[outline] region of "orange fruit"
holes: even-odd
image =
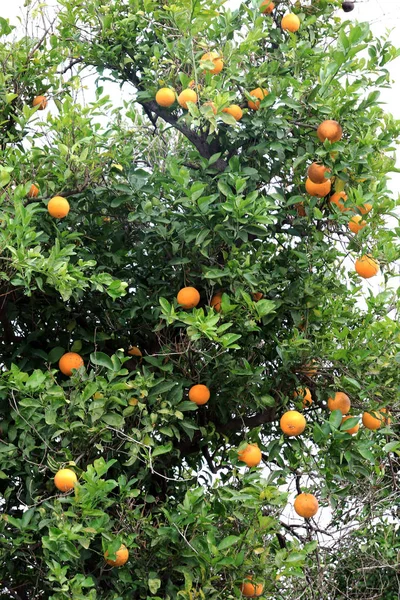
[[[222,296],[222,292],[216,294],[211,298],[210,305],[212,307],[218,312],[222,311],[221,310],[221,304]]]
[[[259,583],[254,584],[248,581],[244,581],[240,586],[240,590],[243,596],[249,598],[255,598],[259,597],[263,594],[264,586],[263,584]],[[246,580],[252,580],[253,576],[249,574],[246,576]]]
[[[188,85],[188,88],[192,89],[196,87],[196,83],[194,79],[190,81]],[[199,84],[197,84],[197,89],[200,90],[202,89],[202,86]]]
[[[263,297],[263,293],[259,292],[254,292],[253,294],[253,298],[254,302],[256,302],[260,301]]]
[[[322,198],[326,196],[330,192],[331,188],[331,182],[328,178],[324,183],[318,184],[314,183],[310,178],[307,178],[305,186],[306,190],[310,195],[315,197]]]
[[[362,215],[368,214],[372,209],[373,207],[370,203],[366,203],[363,205],[355,207],[361,212]]]
[[[280,420],[280,425],[281,429],[288,437],[300,435],[304,430],[306,426],[306,420],[302,414],[297,411],[291,410],[283,414]]]
[[[299,370],[299,372],[304,374],[310,377],[316,375],[318,372],[317,365],[316,363],[313,359],[312,361],[304,364]]]
[[[300,217],[304,217],[306,216],[306,212],[303,201],[298,203],[294,204],[294,208],[296,208],[297,214]]]
[[[138,404],[138,399],[134,397],[133,397],[128,400],[128,404],[131,406],[137,406]]]
[[[233,104],[223,109],[223,112],[227,113],[234,117],[236,121],[238,121],[242,118],[243,114],[243,112],[239,105]]]
[[[208,387],[202,384],[196,384],[190,388],[188,396],[189,400],[193,402],[199,406],[207,403],[210,397],[210,391]]]
[[[318,501],[313,494],[305,493],[300,493],[296,498],[294,502],[294,508],[296,513],[300,516],[307,519],[313,517],[318,512],[319,506]]]
[[[302,399],[303,404],[303,408],[304,408],[312,404],[313,400],[312,399],[311,391],[307,387],[305,388],[301,388],[297,390],[294,391],[293,396],[296,399],[300,397],[300,399]]]
[[[366,221],[362,220],[362,216],[358,215],[354,215],[350,220],[348,224],[349,230],[356,234],[360,231],[367,225]]]
[[[107,216],[104,216],[102,219],[104,223],[110,223],[111,221],[111,217]]]
[[[262,459],[262,455],[260,450],[257,444],[248,444],[243,450],[238,451],[238,459],[243,462],[249,467],[258,466]]]
[[[271,14],[275,7],[275,4],[270,0],[263,0],[263,1],[260,6],[261,11],[265,14]]]
[[[170,88],[165,87],[158,90],[156,94],[155,99],[158,105],[164,107],[168,108],[174,104],[176,97],[175,91]]]
[[[324,120],[319,126],[317,130],[317,135],[320,141],[323,142],[327,139],[331,142],[335,142],[339,141],[342,137],[343,131],[341,125],[337,121],[333,120]]]
[[[84,365],[84,361],[80,355],[74,352],[67,352],[60,358],[59,363],[59,368],[61,372],[65,375],[70,376],[72,375],[72,369],[78,369]]]
[[[113,560],[107,558],[108,554],[108,550],[104,553],[104,557],[107,563],[108,564],[114,567],[119,567],[125,564],[128,560],[129,556],[129,552],[125,545],[121,544],[120,548],[119,548],[115,554],[116,554],[116,558],[117,559]]]
[[[285,31],[289,31],[293,33],[298,31],[300,27],[301,23],[300,19],[299,18],[296,14],[292,13],[287,13],[282,19],[281,24],[281,28]]]
[[[383,408],[379,411],[364,412],[362,418],[362,422],[364,426],[368,429],[372,430],[376,430],[380,428],[384,424],[390,424],[390,419],[387,419],[383,413],[387,413],[387,409]]]
[[[128,354],[131,356],[142,357],[142,353],[140,349],[138,347],[134,346],[130,346],[128,350]]]
[[[72,490],[77,482],[77,477],[74,471],[70,469],[66,468],[58,471],[54,478],[54,484],[60,491],[65,492]]]
[[[353,435],[357,433],[359,429],[359,423],[356,424],[356,425],[346,431],[346,433]],[[351,418],[353,417],[349,415],[345,416],[343,416],[342,421],[342,423]]]
[[[178,98],[178,102],[181,107],[185,109],[188,109],[187,103],[190,102],[197,103],[197,95],[195,91],[191,89],[185,89],[179,94]]]
[[[362,257],[356,260],[355,265],[355,269],[358,274],[362,277],[367,279],[372,277],[376,275],[379,271],[379,263],[369,255],[363,255]]]
[[[212,74],[219,74],[222,70],[224,65],[223,60],[220,56],[218,52],[212,51],[214,52],[209,52],[204,54],[201,58],[200,61],[212,61],[214,65],[214,69],[209,71]]]
[[[308,171],[308,178],[315,184],[320,184],[325,183],[329,176],[329,174],[327,178],[324,173],[331,173],[330,169],[321,164],[319,164],[314,162],[309,166]]]
[[[329,396],[327,405],[329,411],[333,412],[335,410],[340,410],[344,416],[346,415],[350,409],[351,405],[350,399],[345,393],[341,392],[336,392],[334,398],[330,397]]]
[[[260,105],[260,101],[264,99],[269,93],[268,90],[264,89],[257,87],[259,88],[256,88],[250,92],[250,96],[251,96],[256,98],[255,102],[254,100],[249,100],[248,103],[248,107],[253,110],[257,111],[259,109]]]
[[[350,210],[351,209],[347,207],[346,208],[344,203],[346,202],[348,198],[347,194],[343,191],[339,191],[341,192],[337,192],[330,196],[329,201],[337,206],[340,211],[342,212],[346,212]]]
[[[54,196],[48,203],[47,208],[50,215],[55,218],[61,219],[68,215],[70,208],[68,201],[64,198],[60,196]]]
[[[36,198],[39,194],[39,188],[34,184],[33,183],[30,187],[30,189],[27,195],[29,199],[30,198]]]
[[[47,100],[45,96],[39,95],[34,98],[32,104],[33,107],[39,106],[39,110],[43,110],[46,108],[47,104]]]
[[[217,115],[217,109],[214,103],[215,102],[209,101],[204,103],[204,106],[210,106],[215,116],[216,113]]]
[[[183,308],[187,309],[191,309],[197,306],[200,300],[200,295],[197,289],[193,287],[188,286],[183,288],[178,292],[177,297],[177,301]]]

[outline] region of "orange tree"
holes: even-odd
[[[398,593],[398,557],[400,337],[397,293],[390,281],[399,255],[396,204],[389,191],[387,174],[395,170],[394,149],[400,126],[379,104],[379,89],[390,85],[387,63],[399,54],[387,40],[374,39],[367,24],[342,21],[339,0],[308,2],[243,2],[235,11],[221,1],[59,0],[57,14],[48,21],[42,5],[32,4],[40,23],[34,36],[15,36],[9,22],[0,18],[0,111],[1,378],[0,385],[1,598],[205,599],[234,598],[394,598]],[[123,102],[113,103],[103,92],[111,79],[127,93]],[[90,73],[97,95],[86,104],[80,95]]]

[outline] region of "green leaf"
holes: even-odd
[[[334,410],[331,414],[329,418],[329,422],[334,428],[338,429],[340,426],[342,421],[343,415],[341,411],[339,410]]]
[[[110,357],[104,353],[102,352],[95,352],[90,355],[90,359],[93,364],[99,366],[103,367],[110,370],[113,370],[113,364]]]
[[[168,442],[168,444],[164,445],[156,446],[152,452],[152,456],[153,458],[157,456],[171,452],[173,446],[172,442]]]
[[[242,539],[238,536],[230,535],[225,538],[221,541],[217,547],[219,551],[225,550],[239,542]]]
[[[57,346],[50,351],[48,355],[48,359],[49,363],[54,363],[58,362],[65,352],[65,350],[63,347]]]

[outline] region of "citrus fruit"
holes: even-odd
[[[242,118],[243,114],[243,112],[239,105],[233,104],[223,109],[223,112],[227,113],[234,117],[236,121],[238,121]]]
[[[54,196],[48,203],[47,208],[50,215],[55,218],[61,219],[68,215],[70,208],[68,201],[64,198],[60,196]]]
[[[383,407],[380,411],[376,411],[364,412],[362,418],[362,422],[364,426],[368,429],[372,430],[376,430],[380,428],[384,423],[389,424],[390,419],[386,419],[385,415],[383,413],[387,412]]]
[[[222,311],[221,310],[221,307],[222,293],[217,293],[211,298],[210,305],[212,307],[218,312]]]
[[[343,131],[341,125],[337,121],[333,120],[324,120],[319,126],[317,130],[317,135],[320,141],[323,142],[327,139],[331,142],[335,142],[339,141],[342,137]]]
[[[253,298],[254,302],[256,302],[260,301],[263,297],[263,293],[259,292],[254,292],[253,294]]]
[[[207,403],[210,397],[210,392],[209,388],[205,385],[201,384],[196,384],[190,388],[188,396],[190,401],[194,402],[197,406],[203,405]]]
[[[303,405],[303,409],[304,408],[312,404],[313,400],[312,399],[311,391],[307,387],[305,388],[301,388],[295,391],[294,390],[293,396],[296,400],[298,398],[302,400]]]
[[[208,52],[203,55],[200,60],[203,61],[212,61],[214,65],[214,69],[209,71],[212,74],[219,74],[222,70],[224,65],[223,60],[220,56],[218,52],[212,51],[214,52]]]
[[[372,210],[373,206],[369,203],[366,203],[363,205],[355,207],[360,211],[360,213],[363,215],[367,214]]]
[[[300,493],[296,498],[294,502],[294,508],[296,513],[300,516],[307,519],[313,517],[318,511],[319,506],[318,501],[313,494],[305,493]]]
[[[314,162],[309,166],[308,171],[308,178],[315,184],[320,184],[324,183],[329,177],[330,169],[321,164],[316,163]]]
[[[331,188],[331,182],[328,178],[324,183],[318,184],[312,182],[310,178],[307,178],[305,186],[306,190],[310,195],[315,197],[322,198],[326,196],[330,192]]]
[[[185,89],[179,94],[178,98],[178,102],[181,107],[185,109],[188,109],[187,103],[190,102],[196,103],[197,101],[197,95],[195,91],[191,89]]]
[[[70,469],[66,468],[58,471],[54,478],[54,484],[60,491],[65,492],[72,490],[77,482],[77,477],[74,471]]]
[[[367,279],[372,277],[376,275],[379,271],[379,266],[378,262],[368,255],[363,255],[362,257],[356,260],[355,265],[355,269],[358,274],[362,277]]]
[[[190,309],[196,307],[200,300],[200,295],[197,289],[193,287],[190,286],[182,288],[178,293],[177,296],[177,301],[182,307],[186,309]]]
[[[358,422],[356,425],[351,428],[346,430],[345,432],[350,434],[353,435],[357,433],[359,429],[360,426]],[[342,417],[342,423],[343,423],[347,420],[354,417],[348,415]]]
[[[350,399],[345,393],[341,392],[336,392],[334,397],[329,397],[327,402],[328,410],[332,412],[335,410],[340,410],[344,416],[346,415],[350,409],[351,405]]]
[[[167,107],[168,108],[174,104],[176,97],[174,90],[173,89],[164,87],[164,88],[159,89],[156,94],[155,99],[158,105],[163,107]]]
[[[304,430],[306,426],[306,420],[302,414],[297,411],[292,410],[284,413],[280,420],[280,425],[281,429],[288,437],[300,435]]]
[[[358,215],[354,215],[350,220],[348,224],[349,229],[355,234],[356,234],[360,231],[367,225],[366,221],[362,220],[362,216]]]
[[[130,346],[128,350],[128,354],[131,356],[142,357],[142,353],[140,349],[138,347],[134,346]]]
[[[299,18],[296,14],[292,13],[287,13],[282,19],[281,23],[281,27],[284,31],[288,31],[293,33],[298,31],[300,27],[301,23],[300,19]]]
[[[238,459],[243,462],[249,467],[253,467],[259,465],[262,459],[261,451],[257,445],[258,444],[249,444],[243,449],[238,452]]]
[[[84,365],[84,361],[80,355],[74,352],[68,352],[61,357],[59,361],[59,368],[61,372],[65,375],[70,376],[72,375],[72,369],[78,369]]]
[[[36,198],[39,194],[39,188],[34,184],[33,183],[30,187],[28,194],[27,193],[28,198]]]
[[[257,111],[259,109],[261,100],[262,100],[270,93],[265,89],[264,89],[257,87],[259,88],[256,88],[250,92],[250,96],[254,97],[256,99],[254,100],[249,100],[248,103],[248,107],[253,110]]]
[[[263,1],[260,6],[261,11],[265,14],[271,14],[275,7],[275,4],[271,1],[273,0],[263,0]]]
[[[114,560],[108,559],[108,551],[104,552],[104,557],[107,563],[108,564],[114,567],[119,567],[125,564],[128,560],[129,556],[129,552],[125,545],[121,544],[120,548],[116,551],[116,559]]]
[[[39,110],[43,110],[46,108],[47,104],[47,100],[45,96],[39,95],[34,98],[32,104],[33,107],[39,106]]]
[[[260,597],[263,593],[264,585],[260,583],[256,583],[254,584],[249,581],[245,581],[240,585],[240,590],[243,596],[247,598],[255,598]],[[246,580],[252,580],[254,576],[250,575],[246,575]]]
[[[347,194],[343,191],[339,191],[341,192],[335,192],[334,194],[330,196],[329,201],[337,206],[338,209],[342,212],[346,212],[350,210],[350,208],[345,207],[345,202],[346,202],[348,198]]]

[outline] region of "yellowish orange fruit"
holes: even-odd
[[[138,404],[138,399],[134,397],[133,397],[128,400],[128,404],[131,406],[137,406]]]
[[[271,14],[275,7],[275,4],[271,1],[273,0],[263,0],[260,6],[261,11],[265,14]]]
[[[383,408],[378,411],[364,412],[362,418],[362,422],[364,426],[368,429],[372,430],[376,430],[380,428],[384,424],[390,425],[390,418],[386,417],[387,409]]]
[[[222,311],[221,310],[222,292],[216,294],[211,298],[210,305],[212,307],[218,312]]]
[[[261,88],[257,87],[259,88],[256,88],[250,92],[250,96],[254,97],[256,99],[254,100],[249,100],[248,103],[248,107],[253,110],[257,111],[259,109],[261,100],[262,100],[269,94],[268,90]]]
[[[293,33],[298,31],[300,27],[301,23],[300,19],[299,18],[296,14],[292,13],[287,13],[282,19],[281,23],[281,27],[284,31],[288,31]]]
[[[243,596],[247,598],[255,598],[260,597],[263,593],[264,589],[264,585],[260,583],[256,583],[254,584],[249,581],[245,581],[240,585],[240,590]],[[253,576],[250,574],[246,576],[246,580],[252,580]]]
[[[200,61],[212,61],[214,65],[214,69],[210,71],[209,72],[213,74],[218,74],[223,70],[224,64],[222,57],[220,56],[218,52],[213,51],[211,52],[206,53],[201,57]]]
[[[257,444],[249,444],[243,449],[238,452],[238,459],[243,462],[249,467],[258,466],[262,459],[262,454]]]
[[[298,399],[297,398],[301,399],[303,404],[303,408],[304,408],[312,404],[313,401],[310,389],[306,387],[307,388],[301,388],[297,390],[294,391],[293,395],[294,399]]]
[[[45,96],[39,95],[34,98],[32,104],[33,107],[39,106],[39,110],[44,110],[46,107],[48,102]]]
[[[315,516],[318,511],[319,507],[318,501],[313,494],[305,493],[300,493],[296,498],[294,502],[294,508],[297,514],[302,517],[307,519]]]
[[[341,192],[335,192],[329,199],[330,202],[336,205],[341,212],[346,212],[350,210],[350,208],[346,207],[344,203],[346,202],[348,198],[347,194],[343,191],[339,191]]]
[[[319,126],[317,130],[317,135],[320,141],[323,142],[327,139],[331,142],[337,142],[342,138],[343,132],[341,125],[337,121],[333,120],[324,120]]]
[[[84,365],[84,361],[80,355],[74,352],[68,352],[61,357],[59,361],[59,368],[61,372],[65,375],[70,376],[72,375],[72,369],[78,369]]]
[[[223,109],[223,112],[227,113],[234,117],[236,121],[238,121],[242,118],[243,114],[241,107],[235,104],[233,104]]]
[[[189,108],[188,107],[187,103],[190,102],[197,103],[197,95],[195,91],[191,89],[185,89],[179,94],[178,98],[178,102],[181,107],[187,110]]]
[[[35,184],[31,184],[28,194],[28,198],[36,198],[39,194],[39,189]]]
[[[356,434],[358,431],[360,426],[358,422],[356,425],[346,431],[346,433],[348,433],[352,435]],[[347,416],[343,416],[342,420],[342,424],[343,423],[347,420],[354,417],[348,415]]]
[[[142,353],[140,349],[138,347],[134,346],[130,346],[128,350],[128,354],[132,356],[141,357],[142,357]]]
[[[349,230],[356,234],[364,228],[367,224],[362,218],[362,216],[358,215],[354,215],[350,220],[348,224]]]
[[[368,214],[372,209],[374,207],[369,203],[365,203],[364,205],[358,206],[357,205],[357,209],[361,212],[362,215]]]
[[[120,548],[119,548],[115,554],[116,554],[116,559],[114,560],[108,559],[108,551],[104,552],[104,557],[106,561],[110,566],[117,567],[123,566],[128,560],[129,558],[129,552],[125,545],[121,544]]]
[[[61,219],[68,215],[70,208],[69,202],[64,198],[60,196],[54,196],[48,203],[47,208],[50,215],[55,218]]]
[[[200,300],[200,294],[196,288],[189,286],[183,288],[178,292],[177,297],[177,301],[183,308],[187,309],[191,309],[197,306]]]
[[[54,478],[54,483],[57,488],[58,489],[63,492],[71,491],[74,487],[77,482],[77,477],[74,471],[70,469],[66,468],[58,471]]]
[[[310,195],[315,197],[322,198],[326,196],[331,190],[331,182],[328,178],[324,183],[318,184],[314,183],[310,178],[307,178],[305,186],[306,190]]]
[[[351,405],[350,399],[345,393],[341,392],[336,392],[334,397],[329,397],[327,405],[328,405],[328,410],[332,412],[335,410],[340,410],[344,416],[349,412]]]
[[[189,400],[193,402],[197,405],[203,405],[207,403],[210,397],[210,392],[209,388],[205,385],[201,384],[196,384],[190,388],[188,396],[189,396]]]
[[[170,88],[165,87],[158,90],[156,94],[155,99],[158,105],[164,107],[168,108],[174,104],[176,97],[175,91]]]
[[[366,279],[370,278],[376,275],[379,271],[379,263],[369,255],[363,255],[362,257],[356,260],[355,265],[355,269],[358,274],[362,277]]]
[[[309,166],[308,171],[308,178],[315,184],[320,184],[325,183],[328,178],[329,180],[330,169],[322,164],[314,163]]]
[[[280,420],[280,426],[282,431],[289,437],[296,436],[300,435],[304,430],[306,426],[306,420],[302,414],[297,411],[286,411],[282,416]]]

